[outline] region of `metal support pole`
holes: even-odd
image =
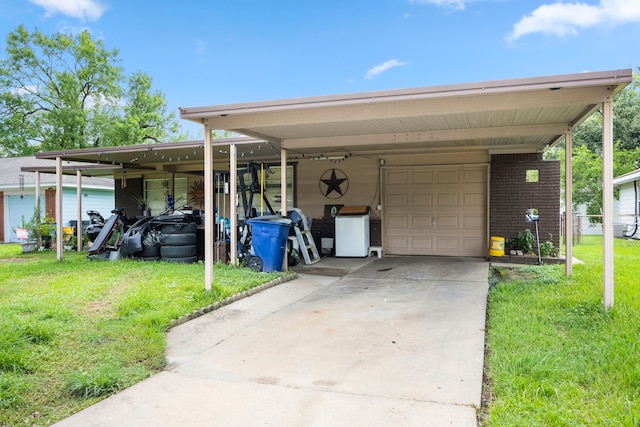
[[[213,152],[211,131],[205,126],[204,137],[204,164],[205,216],[205,246],[204,250],[205,254],[205,287],[206,291],[211,291],[214,278],[213,275],[214,264],[213,260],[214,256],[213,250],[214,240],[215,220],[213,202],[213,189],[214,185],[213,174]]]
[[[573,245],[573,225],[572,190],[572,133],[568,131],[565,135],[565,218],[565,270],[567,276],[572,275],[573,263],[572,247]]]
[[[614,304],[614,282],[613,231],[613,102],[610,100],[603,103],[603,144],[602,148],[603,158],[603,219],[603,250],[604,258],[603,271],[604,275],[603,298],[604,307],[608,309],[612,308]]]
[[[82,221],[82,174],[80,170],[76,170],[77,184],[77,220],[76,237],[77,241],[76,248],[78,252],[82,251],[83,242],[82,237],[83,228]]]
[[[40,196],[41,188],[41,178],[40,173],[38,170],[36,173],[35,194],[36,200],[35,198],[37,216],[36,221],[37,230],[36,231],[36,239],[37,251],[42,247],[42,237],[40,231],[40,226],[42,218],[42,213]]]
[[[237,248],[237,232],[238,228],[237,211],[237,178],[238,180],[237,171],[237,149],[235,144],[230,144],[230,179],[230,234],[230,258],[229,262],[236,266],[238,257]]]
[[[62,239],[63,235],[62,228],[62,218],[63,202],[62,161],[62,157],[56,157],[56,193],[55,204],[56,210],[55,214],[56,226],[56,240],[57,260],[62,262],[63,256],[63,250]]]

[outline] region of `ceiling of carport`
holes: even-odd
[[[381,153],[390,150],[475,148],[497,153],[538,152],[558,141],[574,126],[582,121],[631,81],[633,71],[625,69],[610,71],[454,85],[374,92],[189,108],[181,108],[181,118],[204,124],[208,130],[227,130],[280,144],[292,152],[311,156],[331,152]]]
[[[63,164],[63,174],[75,174],[78,169],[86,176],[113,176],[126,172],[131,176],[137,174],[166,173],[177,173],[202,175],[204,160],[204,141],[200,140],[178,142],[81,149],[77,150],[63,150],[36,154],[37,158],[53,159],[60,157],[65,160]],[[280,144],[248,137],[213,139],[214,151],[214,159],[228,163],[229,153],[229,145],[234,143],[240,156],[239,162],[243,158],[257,162],[264,161],[273,161],[280,157]],[[51,168],[47,168],[47,172],[56,172]],[[84,166],[77,164],[81,162]]]

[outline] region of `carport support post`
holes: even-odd
[[[211,132],[205,124],[204,135],[204,175],[205,189],[204,193],[205,210],[204,214],[205,218],[204,254],[205,260],[205,291],[211,291],[213,282],[213,252],[215,221],[213,201],[213,152]]]
[[[566,275],[569,276],[572,274],[572,269],[573,265],[572,258],[573,232],[573,220],[572,197],[572,133],[570,131],[565,134],[565,243],[566,261],[565,259]]]
[[[236,265],[238,257],[237,250],[237,151],[236,144],[230,144],[230,166],[229,164],[230,176],[229,180],[230,182],[230,198],[229,202],[230,208],[230,259],[229,261],[232,265]]]
[[[281,215],[285,217],[287,216],[287,151],[284,147],[281,150]]]
[[[281,148],[281,215],[285,218],[287,215],[287,151],[285,148]],[[285,248],[285,254],[283,264],[283,269],[286,271],[288,268],[288,257]],[[288,239],[285,247],[288,248]]]
[[[77,243],[76,247],[78,252],[81,252],[83,244],[82,237],[83,226],[82,225],[82,173],[79,169],[76,171],[77,183],[77,222],[76,233]]]
[[[602,148],[603,156],[603,167],[602,171],[603,175],[603,243],[604,263],[603,267],[604,277],[604,283],[603,302],[606,309],[612,308],[614,304],[614,274],[613,269],[614,265],[613,252],[613,102],[610,98],[608,101],[603,102],[603,144]]]
[[[57,260],[61,261],[63,257],[62,232],[62,211],[63,207],[62,202],[63,197],[62,178],[62,158],[58,156],[56,159],[56,193],[55,203],[56,211],[55,215],[56,225],[56,240]]]
[[[36,170],[35,194],[36,199],[35,199],[37,215],[38,216],[37,221],[37,226],[39,226],[42,219],[41,210],[40,194],[41,190],[40,172]],[[42,247],[42,240],[39,228],[35,231],[36,233],[36,242],[38,250]]]

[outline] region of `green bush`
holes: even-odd
[[[518,232],[516,238],[511,239],[507,239],[507,242],[509,249],[516,250],[521,250],[525,254],[530,254],[534,253],[533,249],[535,244],[535,237],[529,229],[527,229],[522,232]]]

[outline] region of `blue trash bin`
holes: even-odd
[[[251,242],[252,248],[252,254],[261,258],[263,263],[262,272],[282,271],[291,221],[289,218],[273,217],[264,217],[254,218],[247,220],[247,224],[251,226],[251,230],[252,238]]]

